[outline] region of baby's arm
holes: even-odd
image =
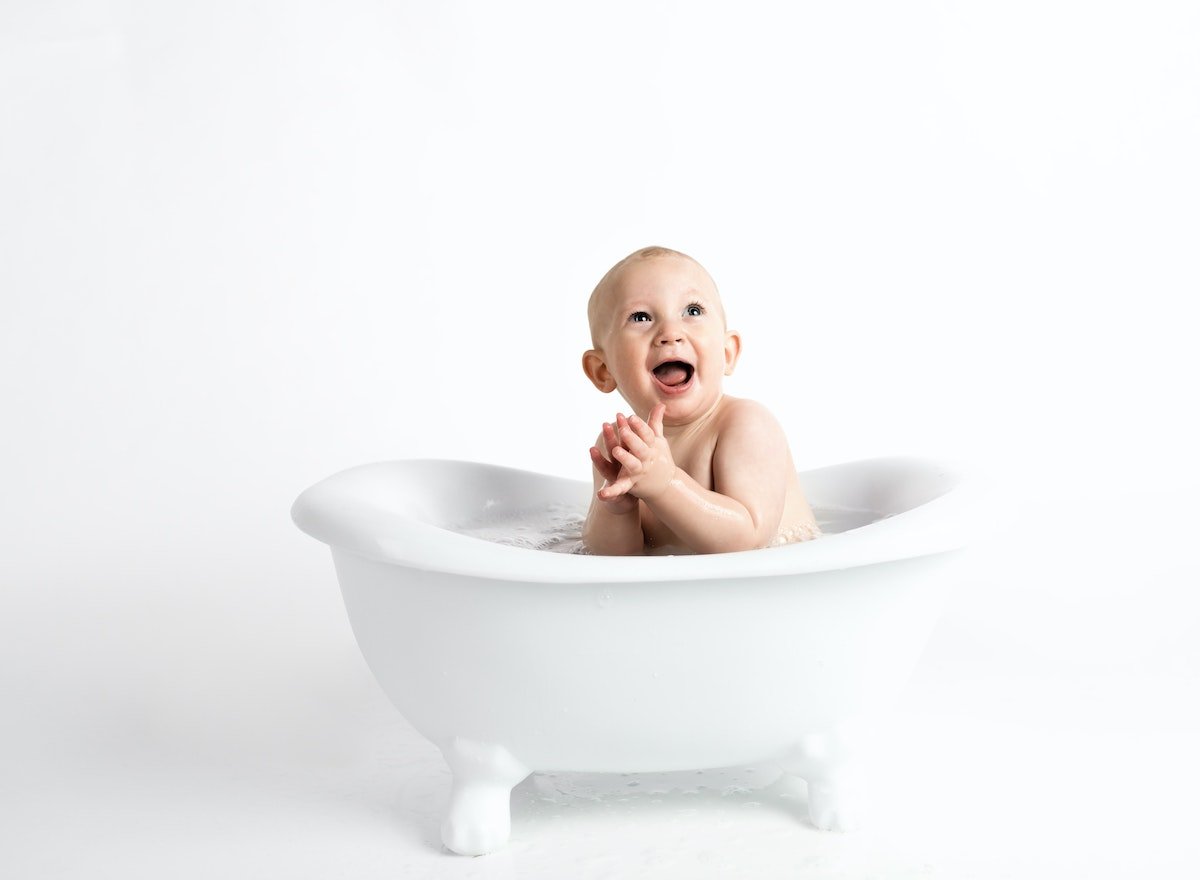
[[[610,491],[620,472],[620,465],[604,456],[620,446],[616,431],[625,425],[624,416],[618,416],[618,427],[606,423],[595,445],[590,450],[593,466],[595,492],[583,529],[584,544],[590,552],[599,555],[636,555],[644,552],[644,538],[640,520],[639,500],[625,491],[615,492]]]
[[[623,448],[613,450],[614,459],[623,465],[628,487],[619,479],[615,487],[634,492],[684,544],[697,553],[727,552],[765,547],[777,532],[784,508],[791,462],[786,439],[780,426],[766,409],[752,401],[731,401],[719,431],[712,464],[713,484],[717,491],[705,489],[683,470],[675,466],[662,431],[662,410],[656,406],[648,423],[633,417],[619,435]]]

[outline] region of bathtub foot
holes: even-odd
[[[529,774],[530,770],[521,764],[502,746],[454,737],[442,745],[441,750],[453,774],[453,782],[448,810],[441,827],[442,840],[447,849],[462,855],[482,855],[500,849],[507,843],[510,832],[510,790]]]
[[[785,772],[803,778],[807,783],[810,822],[820,830],[845,832],[857,830],[861,824],[859,812],[860,798],[860,774],[854,754],[856,750],[853,739],[842,735],[810,735],[782,762]]]
[[[862,826],[858,810],[859,798],[854,790],[856,786],[845,779],[829,778],[808,779],[809,818],[813,825],[820,830],[827,831],[848,832],[857,830]]]

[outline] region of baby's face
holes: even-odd
[[[732,372],[741,342],[735,334],[726,330],[723,310],[714,282],[703,268],[687,258],[661,256],[632,261],[611,280],[596,318],[596,348],[584,355],[585,371],[600,390],[611,391],[614,387],[643,419],[658,402],[666,405],[664,425],[686,424],[710,410],[720,398],[723,377]]]

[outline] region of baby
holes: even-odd
[[[591,453],[596,491],[583,530],[584,543],[592,554],[631,555],[666,546],[699,553],[730,552],[808,539],[821,534],[798,481],[784,432],[768,410],[756,402],[722,395],[722,377],[732,374],[740,352],[741,338],[728,328],[717,288],[705,269],[690,257],[667,248],[651,247],[636,251],[611,268],[593,291],[587,308],[593,347],[583,354],[583,370],[601,392],[618,391],[635,413],[605,424]]]

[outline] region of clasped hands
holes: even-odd
[[[596,496],[615,513],[628,513],[636,509],[639,499],[652,500],[664,491],[675,476],[676,466],[663,430],[664,404],[658,403],[650,412],[648,420],[643,420],[636,415],[628,416],[617,414],[615,423],[604,423],[602,433],[604,450],[594,446],[589,449],[595,469],[606,481]]]

